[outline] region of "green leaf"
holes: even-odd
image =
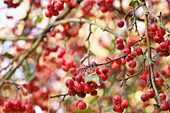
[[[23,0],[19,0],[20,3],[24,1]]]
[[[90,109],[86,109],[84,110],[75,110],[74,113],[91,113],[95,111]]]
[[[13,59],[15,57],[8,53],[4,53],[6,54],[1,55],[10,59]]]
[[[35,72],[34,74],[27,74],[26,77],[27,82],[28,81],[32,81],[32,79],[36,76]]]
[[[129,6],[134,7],[135,3],[136,5],[137,0],[132,0],[129,4]]]
[[[98,77],[97,73],[93,73],[88,75],[84,78],[84,79],[85,82],[89,82],[93,81],[94,82],[98,85],[100,85],[99,80],[99,75]]]
[[[38,15],[34,21],[33,21],[32,25],[35,26],[36,26],[37,23],[41,22],[41,21],[43,17],[42,15]]]

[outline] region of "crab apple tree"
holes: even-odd
[[[169,19],[170,15],[168,0],[0,0],[0,7],[0,63],[0,113],[108,113],[112,112],[123,113],[159,113],[170,112],[170,50],[170,23]]]

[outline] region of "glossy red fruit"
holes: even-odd
[[[131,57],[134,58],[137,56],[137,52],[136,51],[132,51],[130,54]]]
[[[74,84],[74,89],[78,92],[79,92],[83,91],[83,87],[84,89],[83,85],[79,82],[78,82]]]
[[[97,90],[93,90],[93,92],[92,90],[90,94],[93,96],[96,96],[97,94]]]
[[[123,20],[119,20],[117,23],[118,27],[121,28],[124,26],[124,21]]]
[[[141,100],[144,102],[148,101],[149,99],[148,95],[146,94],[142,94],[141,96]]]
[[[53,14],[53,12],[51,11],[47,11],[49,10],[45,11],[45,16],[49,18],[51,18]]]
[[[119,50],[123,50],[124,46],[123,44],[121,45],[116,45],[116,48]]]
[[[47,6],[47,10],[49,11],[53,11],[54,9],[54,8],[53,4],[49,3]]]
[[[84,90],[83,91],[84,93],[88,94],[92,91],[92,87],[88,84],[87,84],[85,85],[84,86]]]
[[[151,31],[156,32],[158,30],[158,26],[156,24],[152,24],[148,26],[148,30]]]
[[[106,13],[108,11],[108,7],[106,6],[102,6],[104,7],[100,7],[102,8],[100,9],[102,13]]]
[[[108,75],[105,73],[101,73],[100,77],[102,81],[106,81],[108,79]]]
[[[14,101],[13,103],[13,107],[16,111],[17,110],[21,109],[21,101]]]
[[[143,50],[142,49],[138,47],[138,48],[135,49],[136,53],[137,51],[137,56],[141,56],[139,55],[143,54]]]
[[[149,98],[154,98],[155,94],[153,91],[148,91],[147,94]]]
[[[166,34],[166,33],[165,29],[159,30],[161,29],[158,29],[157,34],[162,37]]]
[[[135,40],[131,38],[127,40],[127,43],[130,47],[134,45],[135,44]]]
[[[127,48],[125,48],[123,49],[123,53],[126,57],[127,56],[131,53],[131,49]]]
[[[78,93],[72,88],[69,88],[68,91],[68,95],[73,96],[74,96]]]
[[[8,110],[12,110],[13,108],[13,103],[9,101],[5,101],[4,103],[4,107]]]
[[[105,0],[98,0],[97,3],[98,6],[104,6],[105,4]]]
[[[76,75],[75,80],[75,81],[80,82],[83,80],[83,76],[79,74],[80,75]]]
[[[131,60],[130,62],[129,60],[128,66],[131,68],[135,68],[136,66],[136,61]]]
[[[164,93],[160,93],[159,96],[160,101],[161,100],[165,100],[166,99],[166,95]]]
[[[120,104],[122,109],[125,109],[129,106],[128,101],[123,100],[121,103],[122,104]]]
[[[75,105],[77,108],[80,101],[81,103],[82,101],[82,100],[76,100]]]
[[[123,45],[123,39],[121,38],[117,38],[115,41],[116,44],[119,45]]]
[[[116,104],[120,104],[121,102],[121,97],[119,95],[115,95],[113,98],[113,102]]]
[[[160,45],[159,45],[161,50],[164,51],[168,49],[168,45],[164,42],[161,42]]]
[[[81,98],[84,98],[86,96],[86,92],[85,94],[82,90],[81,92],[77,92],[77,96]]]
[[[54,9],[58,11],[62,11],[64,8],[64,6],[62,2],[58,2],[54,4]]]
[[[157,43],[161,43],[162,41],[162,39],[163,37],[156,35],[154,37],[154,41]]]
[[[87,106],[85,102],[79,102],[78,105],[78,109],[81,110],[85,110]]]
[[[113,111],[122,113],[124,111],[121,107],[120,105],[113,105],[113,109],[112,107]]]
[[[109,68],[107,67],[103,67],[102,70],[103,73],[108,73],[109,72]]]
[[[167,103],[162,103],[160,107],[162,111],[168,111],[169,107]]]
[[[111,6],[113,4],[113,0],[105,0],[106,5]]]
[[[33,109],[32,105],[31,104],[27,104],[25,105],[26,111],[29,111]]]
[[[74,84],[74,81],[72,79],[68,79],[67,81],[66,79],[65,85],[69,88],[73,88]]]

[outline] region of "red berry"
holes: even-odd
[[[81,110],[85,110],[87,106],[85,102],[79,102],[78,105],[78,109]]]
[[[65,83],[65,85],[69,88],[73,88],[74,84],[74,81],[72,79],[68,79]]]
[[[161,50],[164,51],[168,49],[168,45],[164,42],[161,42],[160,45],[159,45]]]
[[[116,104],[120,104],[121,102],[121,97],[119,95],[115,95],[113,98],[113,102]]]
[[[80,82],[84,79],[83,78],[82,75],[78,74],[80,75],[76,75],[75,80],[75,81]]]
[[[154,98],[155,94],[153,91],[148,91],[147,94],[149,98]]]
[[[51,18],[53,14],[53,12],[51,11],[47,11],[49,10],[45,11],[45,16],[49,18]]]
[[[137,56],[137,52],[136,51],[132,51],[130,54],[131,57],[134,58]]]
[[[84,86],[84,90],[83,91],[84,93],[88,94],[92,91],[92,87],[88,84],[87,84],[85,85]]]
[[[64,6],[62,2],[58,2],[54,4],[54,8],[58,11],[60,11],[64,9]]]
[[[159,96],[160,101],[161,100],[165,100],[166,99],[166,95],[164,93],[160,93]]]
[[[31,104],[27,104],[25,105],[26,111],[29,111],[33,109],[32,105]]]
[[[97,90],[93,90],[93,92],[92,90],[90,94],[93,96],[96,96],[97,94]]]
[[[116,45],[116,48],[119,50],[123,50],[124,46],[123,44],[121,45]]]
[[[129,104],[128,105],[128,101],[122,101],[121,103],[121,107],[122,109],[126,109],[127,108]]]
[[[105,0],[106,5],[110,6],[111,5],[113,4],[113,0]]]
[[[136,66],[136,62],[132,60],[130,62],[129,60],[128,66],[131,68],[135,68]]]
[[[108,73],[109,72],[109,68],[107,67],[103,67],[102,70],[103,73]]]
[[[134,59],[130,56],[128,56],[125,58],[126,62],[128,62]]]
[[[82,91],[81,92],[77,92],[77,96],[81,98],[83,98],[87,95]]]
[[[106,81],[108,79],[108,75],[105,73],[101,73],[100,77],[102,81]]]
[[[123,50],[123,54],[126,56],[131,53],[131,49],[127,48],[124,48]]]
[[[97,3],[98,6],[104,6],[105,4],[105,0],[98,0]]]
[[[49,3],[47,6],[47,10],[49,11],[53,11],[54,9],[54,8],[53,4]]]
[[[13,103],[9,101],[5,101],[4,103],[4,107],[8,110],[12,110],[13,108]]]
[[[141,95],[141,100],[144,102],[149,100],[149,99],[148,95],[144,94]]]
[[[78,100],[75,102],[75,106],[78,107],[78,103],[81,102],[82,102],[82,100]]]
[[[70,68],[69,72],[72,74],[75,74],[76,70],[76,68],[72,68],[74,67]]]
[[[160,107],[162,111],[168,111],[169,107],[167,103],[162,103]]]
[[[13,103],[13,107],[15,110],[19,110],[21,107],[21,102],[20,101],[16,101]]]
[[[131,38],[127,40],[127,43],[130,47],[134,45],[135,44],[135,40]]]
[[[123,39],[121,38],[117,38],[115,41],[116,44],[119,45],[123,45]]]
[[[74,84],[74,89],[78,92],[84,91],[83,90],[83,85],[79,82],[78,82]]]
[[[154,41],[157,43],[161,43],[162,41],[162,39],[163,37],[156,35],[154,37]]]
[[[159,30],[161,29],[158,29],[157,34],[162,37],[162,35],[163,37],[166,33],[165,29]]]
[[[159,29],[158,28],[156,24],[152,24],[148,26],[148,30],[151,31],[155,32]]]
[[[74,96],[78,93],[72,88],[69,88],[68,91],[68,95],[73,96]]]
[[[138,48],[135,49],[136,53],[137,51],[137,56],[140,56],[142,53],[143,55],[143,53],[142,49],[138,47]]]
[[[106,13],[108,11],[108,7],[106,6],[102,6],[104,7],[100,7],[102,8],[100,9],[102,13]]]
[[[117,23],[118,27],[121,28],[124,26],[124,21],[123,20],[119,20]]]
[[[121,112],[122,113],[124,111],[121,107],[120,105],[114,105],[112,109],[113,109],[113,111],[117,112]]]

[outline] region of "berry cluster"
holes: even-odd
[[[98,75],[101,80],[100,79],[100,84],[99,86],[94,82],[93,81],[89,82],[85,82],[84,79],[83,73],[76,74],[76,68],[70,68],[69,72],[72,74],[72,79],[67,79],[65,83],[65,85],[69,88],[68,90],[68,94],[71,96],[75,96],[77,94],[78,97],[84,98],[86,95],[87,94],[91,94],[89,95],[96,96],[97,94],[97,90],[95,89],[102,87],[103,85],[102,81],[106,81],[108,78],[108,77],[107,73],[109,72],[109,68],[107,67],[103,67],[101,70],[101,72],[97,66],[95,69],[95,73]],[[90,71],[89,70],[88,74],[92,74],[94,70]],[[93,62],[92,61],[91,65],[95,65],[97,63]],[[81,110],[81,108],[77,108]]]
[[[113,4],[114,0],[97,0],[97,5],[100,7],[102,8],[100,8],[101,12],[106,13],[108,11],[112,11],[114,7],[113,8]]]
[[[77,100],[75,103],[75,106],[80,110],[85,110],[87,106],[86,103],[81,100]]]
[[[125,108],[126,110],[129,105],[128,101],[124,100],[122,101],[120,96],[119,95],[115,95],[113,98],[113,101],[115,105],[113,107],[113,111],[116,112],[121,112],[122,113],[124,110]]]
[[[159,56],[167,56],[165,57],[169,56],[170,52],[170,40],[168,39],[165,40],[164,36],[166,33],[165,29],[158,29],[158,27],[155,23],[148,26],[149,33],[149,37],[151,41],[154,41],[160,45],[156,47],[157,52],[158,50]],[[142,36],[145,36],[145,32],[144,32]],[[142,41],[146,42],[147,40],[145,39]]]
[[[25,113],[25,111],[28,113],[35,113],[35,111],[32,106],[33,105],[29,104],[22,105],[21,101],[16,100],[12,100],[10,101],[5,101],[2,109],[3,112],[6,113],[12,112],[13,113],[19,113],[17,112],[21,113]]]
[[[64,2],[62,0],[56,1],[58,0],[53,0],[53,3],[49,3],[47,6],[47,11],[45,12],[45,16],[49,18],[51,18],[53,16],[57,16],[59,13],[60,10],[61,12],[64,8]]]
[[[148,101],[150,97],[151,98],[154,98],[155,94],[153,91],[149,91],[145,94],[142,94],[141,96],[141,100],[144,102]]]
[[[119,50],[123,50],[123,53],[126,57],[125,62],[128,62],[128,66],[131,68],[135,68],[136,66],[136,61],[132,60],[137,56],[138,56],[142,55],[143,52],[141,48],[139,47],[138,47],[133,51],[131,51],[131,47],[133,47],[135,43],[135,40],[131,38],[127,40],[127,44],[125,47],[124,42],[122,38],[117,38],[115,42],[116,44],[116,48]]]
[[[13,0],[4,0],[4,3],[7,4],[8,9],[9,8],[17,8],[20,4],[20,2],[14,3]]]

